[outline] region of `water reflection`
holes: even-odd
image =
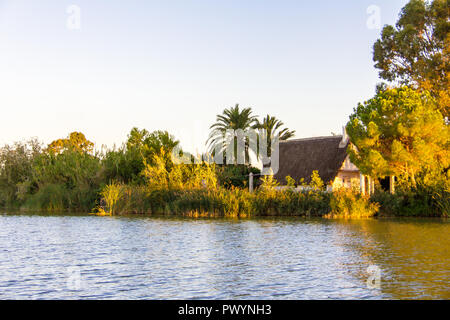
[[[364,220],[347,222],[343,223],[341,227],[347,230],[351,229],[366,241],[342,242],[345,246],[349,246],[359,252],[361,257],[369,259],[371,264],[378,265],[382,270],[382,291],[396,299],[426,299],[436,297],[443,299],[450,299],[450,289],[448,284],[450,279],[450,247],[449,226],[448,222],[436,219],[416,219],[382,220]]]
[[[444,220],[371,220],[343,221],[304,219],[204,220],[157,218],[76,216],[46,216],[0,215],[0,299],[197,299],[379,299],[450,298],[448,284],[450,276],[449,237],[450,225]],[[369,265],[378,265],[382,271],[381,289],[369,289],[366,284]],[[70,278],[74,276],[73,267],[78,268],[80,277],[79,287],[69,286]]]

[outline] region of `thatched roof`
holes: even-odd
[[[275,177],[280,184],[286,184],[285,177],[289,175],[298,182],[302,178],[309,184],[312,172],[317,169],[322,180],[326,183],[334,180],[347,155],[347,143],[341,144],[342,136],[337,136],[321,137],[291,140],[280,142],[279,149],[279,169]]]

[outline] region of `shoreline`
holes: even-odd
[[[395,215],[386,215],[382,214],[371,217],[348,218],[342,217],[329,217],[313,215],[291,215],[287,214],[283,215],[256,215],[234,216],[230,216],[207,214],[193,214],[189,213],[183,214],[168,214],[132,213],[125,213],[103,216],[93,213],[67,210],[63,211],[35,210],[23,209],[0,208],[0,215],[19,215],[42,216],[75,216],[86,217],[90,216],[107,217],[141,218],[161,218],[168,219],[172,218],[177,219],[196,220],[200,219],[209,220],[247,220],[270,219],[292,219],[315,220],[328,220],[332,221],[347,220],[390,220],[394,219],[407,220],[409,219],[438,220],[450,221],[450,217],[440,216],[431,216],[423,215],[417,216]]]

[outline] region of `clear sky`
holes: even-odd
[[[120,145],[134,126],[150,130],[163,129],[175,134],[184,148],[192,152],[202,151],[209,127],[222,110],[237,103],[245,107],[252,107],[257,115],[263,116],[268,113],[281,119],[291,129],[296,130],[298,138],[339,133],[357,103],[373,96],[378,77],[372,61],[372,46],[382,30],[367,26],[368,19],[375,17],[366,10],[372,5],[379,7],[381,24],[394,24],[406,0],[310,0],[164,0],[156,1],[70,0],[0,0],[0,144],[36,137],[46,143],[66,136],[73,131],[80,131],[97,144]],[[80,29],[67,27],[68,20],[73,22],[74,12],[66,12],[69,5],[80,7]]]

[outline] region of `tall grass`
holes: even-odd
[[[121,184],[114,182],[104,187],[100,194],[101,194],[102,198],[105,202],[107,207],[108,213],[112,215],[115,213],[115,210],[117,202],[121,199],[123,191],[123,188]]]
[[[58,184],[50,184],[41,187],[38,192],[28,197],[23,207],[29,209],[34,210],[57,211],[62,211],[70,207],[70,197],[68,196],[69,192],[65,186]]]
[[[289,190],[268,192],[263,190],[251,193],[244,189],[236,188],[229,189],[222,187],[212,189],[200,187],[188,188],[154,188],[150,189],[142,186],[126,186],[121,197],[115,204],[115,213],[120,214],[186,215],[191,216],[230,217],[269,216],[322,216],[330,211],[329,203],[330,195],[321,191],[295,192]]]
[[[313,185],[303,191],[299,192],[292,188],[277,190],[278,183],[273,176],[266,176],[261,179],[262,185],[252,194],[246,189],[233,187],[229,188],[218,185],[214,166],[205,163],[188,166],[184,165],[178,165],[168,168],[162,158],[155,157],[153,166],[147,166],[144,172],[148,182],[143,186],[127,186],[109,185],[104,188],[101,194],[104,201],[119,214],[139,213],[144,214],[226,217],[271,216],[325,216],[330,214],[354,218],[373,215],[376,211],[376,205],[370,204],[367,198],[352,192],[348,193],[330,194],[323,190],[323,183],[317,173],[313,173]],[[119,188],[124,191],[119,192]]]
[[[379,209],[379,204],[370,202],[369,196],[364,195],[354,190],[345,188],[340,188],[332,193],[330,200],[330,204],[331,212],[325,217],[336,218],[367,218],[372,217],[378,213]]]

